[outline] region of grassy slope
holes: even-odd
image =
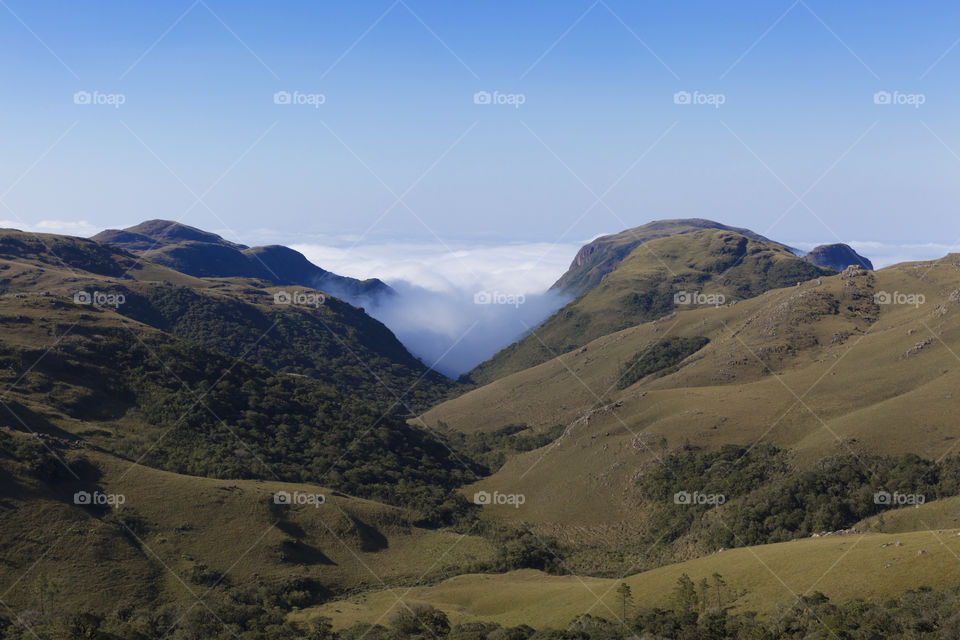
[[[615,234],[600,237],[581,248],[568,270],[551,288],[575,295],[580,295],[596,285],[640,244],[659,238],[707,229],[718,229],[736,232],[758,240],[767,239],[747,229],[732,227],[704,219],[675,219],[673,220],[659,220]]]
[[[72,466],[82,455],[104,473],[99,480],[48,485],[18,471],[16,463],[0,462],[0,472],[4,477],[0,513],[0,537],[3,541],[5,562],[0,565],[0,584],[21,586],[4,597],[14,608],[34,606],[29,587],[42,574],[61,586],[56,605],[65,608],[89,607],[110,611],[119,604],[170,601],[189,603],[208,588],[189,581],[190,572],[199,564],[228,575],[229,584],[278,586],[303,577],[313,581],[335,593],[449,577],[456,567],[493,554],[489,543],[478,538],[412,527],[403,510],[333,492],[329,488],[291,483],[197,478],[146,468],[87,448],[66,454]],[[73,506],[73,491],[96,488],[105,493],[124,494],[126,503],[112,514]],[[319,507],[297,506],[284,511],[273,505],[272,494],[281,491],[325,494],[327,501]],[[141,521],[134,536],[115,520],[118,514]]]
[[[915,507],[894,509],[864,520],[855,526],[859,529],[865,531],[888,533],[898,533],[922,530],[931,530],[954,529],[960,527],[960,497],[952,497],[926,503]]]
[[[0,565],[0,583],[11,588],[3,599],[17,610],[36,606],[30,589],[41,574],[60,586],[56,606],[63,611],[86,607],[110,611],[119,603],[137,604],[170,600],[188,603],[207,588],[188,581],[196,565],[228,573],[230,584],[279,586],[300,578],[315,580],[319,597],[328,590],[339,593],[380,586],[448,577],[459,567],[493,556],[493,548],[483,539],[412,526],[409,512],[362,499],[335,495],[327,488],[290,483],[199,478],[134,465],[107,452],[123,440],[140,442],[147,453],[183,435],[143,420],[115,378],[121,365],[102,365],[101,333],[118,333],[137,346],[135,335],[154,346],[163,342],[165,365],[211,374],[206,380],[230,382],[228,373],[246,375],[255,369],[193,346],[190,358],[172,360],[183,344],[110,308],[76,305],[71,298],[76,291],[125,292],[131,307],[158,288],[184,287],[216,308],[244,305],[250,310],[301,319],[316,315],[344,330],[341,338],[358,350],[364,325],[346,327],[354,310],[335,303],[317,309],[285,308],[278,313],[271,303],[273,290],[255,282],[197,279],[86,240],[3,231],[0,235],[0,332],[5,410],[0,417],[0,429],[16,438],[34,440],[22,432],[26,427],[71,445],[59,452],[73,463],[81,455],[100,468],[104,476],[49,485],[28,474],[19,463],[0,455],[0,533],[3,561]],[[74,490],[94,488],[127,496],[126,504],[118,512],[85,510],[72,504]],[[289,516],[277,512],[270,499],[273,491],[324,492],[330,500],[320,508],[296,507]],[[143,524],[135,538],[117,519],[132,517]],[[320,444],[340,419],[333,415],[313,440]],[[168,372],[157,376],[168,389],[177,390],[181,384]],[[207,413],[196,405],[180,428]],[[139,366],[148,370],[160,365],[146,352]],[[315,384],[300,377],[289,376],[289,386]],[[361,421],[352,427],[360,434],[369,423]],[[343,395],[342,404],[363,400]],[[392,363],[384,377],[401,368]],[[379,429],[396,425],[388,420]],[[288,336],[302,325],[294,323]]]
[[[442,375],[431,371],[410,353],[383,324],[367,315],[363,310],[330,296],[317,308],[295,305],[277,307],[272,296],[279,291],[305,291],[303,287],[275,287],[256,280],[192,277],[118,249],[80,238],[0,230],[0,311],[14,315],[41,313],[44,305],[69,301],[78,290],[125,293],[128,302],[118,309],[119,313],[171,334],[246,361],[262,364],[272,369],[308,375],[326,382],[349,387],[358,394],[387,407],[399,398],[416,409],[426,407],[452,392],[456,385]],[[73,307],[78,314],[117,315],[92,307]]]
[[[922,585],[943,589],[960,581],[960,540],[954,531],[923,531],[906,533],[835,536],[731,550],[630,576],[622,580],[630,585],[637,607],[669,607],[672,589],[681,573],[687,573],[695,582],[719,572],[732,588],[748,591],[737,603],[738,608],[766,613],[778,605],[792,603],[798,595],[818,590],[837,601],[853,598],[886,599]],[[430,586],[392,592],[381,591],[326,604],[318,608],[321,614],[332,617],[336,626],[345,627],[357,621],[384,622],[400,596],[407,602],[427,602],[447,612],[453,622],[483,620],[508,625],[528,624],[535,627],[562,627],[578,614],[586,612],[615,620],[621,613],[614,590],[621,580],[568,576],[548,576],[536,571],[524,570],[501,575],[464,575]]]
[[[641,499],[631,478],[665,450],[673,450],[687,442],[707,449],[730,443],[748,445],[760,439],[795,451],[799,464],[842,453],[912,453],[936,459],[951,449],[959,437],[955,389],[960,382],[960,317],[958,256],[950,256],[935,263],[905,264],[852,277],[836,276],[770,292],[732,306],[687,311],[594,340],[583,349],[498,381],[434,408],[424,415],[428,424],[444,423],[467,432],[525,423],[538,430],[565,423],[568,432],[553,445],[512,458],[498,473],[471,488],[525,493],[527,500],[522,508],[489,507],[490,514],[510,520],[522,519],[558,535],[579,538],[629,536],[624,524],[636,521]],[[707,336],[712,341],[677,372],[662,378],[646,379],[620,392],[614,387],[624,361],[666,335]],[[875,306],[871,296],[879,291],[924,293],[927,302],[918,308],[905,305]]]
[[[588,291],[563,307],[534,330],[532,334],[509,346],[469,373],[474,381],[485,383],[546,361],[607,334],[666,315],[676,308],[674,294],[681,291],[723,295],[730,301],[752,297],[767,290],[834,273],[803,261],[779,244],[750,238],[732,231],[710,229],[650,240],[635,248],[616,268]]]

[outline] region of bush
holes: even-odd
[[[422,635],[433,636],[447,635],[450,630],[448,618],[444,612],[426,604],[418,604],[406,605],[399,603],[397,609],[391,616],[390,622],[392,627],[400,633],[409,636],[418,636]]]

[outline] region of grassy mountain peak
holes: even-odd
[[[752,297],[769,290],[836,273],[804,261],[783,245],[733,230],[709,228],[694,230],[683,220],[679,225],[689,230],[649,240],[635,247],[589,290],[564,306],[528,335],[498,353],[468,374],[472,381],[483,383],[546,361],[604,335],[669,314],[676,309],[707,304],[727,303]],[[672,221],[658,230],[678,228]]]
[[[637,247],[645,242],[659,238],[708,229],[715,229],[733,231],[750,238],[760,240],[768,239],[747,229],[733,227],[706,219],[696,218],[657,220],[613,235],[602,236],[590,242],[579,250],[568,270],[551,288],[568,294],[581,295],[597,284]]]

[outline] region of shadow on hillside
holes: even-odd
[[[336,566],[336,563],[327,556],[319,549],[298,540],[288,540],[281,543],[281,550],[280,561],[286,563],[302,565],[321,565]]]
[[[350,516],[353,525],[352,529],[359,539],[361,551],[368,552],[377,552],[388,548],[389,545],[388,540],[381,532],[372,526],[365,523],[354,516]]]
[[[39,433],[71,441],[78,440],[74,435],[56,426],[43,416],[14,400],[7,400],[0,405],[0,420],[13,430],[25,433]]]

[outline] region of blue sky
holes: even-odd
[[[936,257],[960,239],[960,131],[957,74],[960,63],[960,4],[942,2],[712,1],[317,1],[249,2],[214,0],[153,3],[1,0],[0,5],[0,70],[3,146],[0,162],[0,221],[18,227],[87,233],[153,218],[176,219],[250,243],[279,241],[339,251],[341,271],[351,270],[344,248],[413,245],[445,251],[520,243],[560,247],[546,262],[556,271],[583,240],[660,218],[705,217],[750,228],[790,244],[856,241],[870,257]],[[478,91],[500,96],[506,104],[475,104]],[[107,104],[75,104],[74,94],[84,91]],[[285,91],[303,104],[275,104],[276,93]],[[877,91],[890,92],[892,104],[875,104]],[[676,104],[678,91],[704,104]]]

